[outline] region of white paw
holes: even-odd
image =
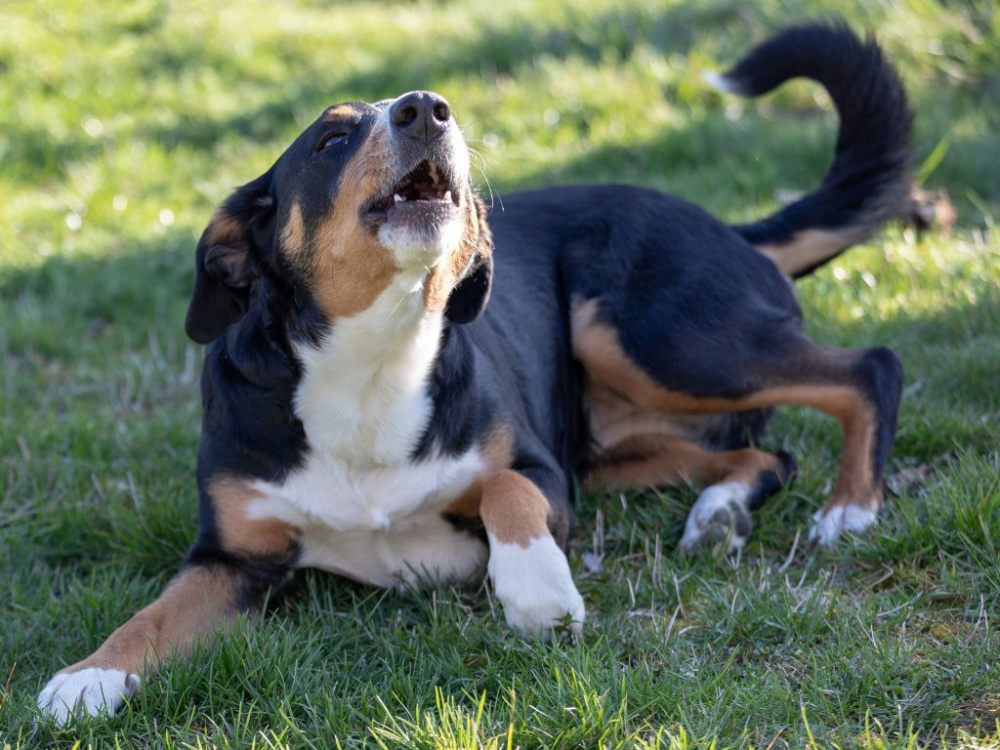
[[[123,705],[125,700],[136,693],[140,686],[140,676],[119,670],[91,667],[72,672],[56,674],[38,696],[38,707],[43,714],[50,716],[59,727],[67,724],[72,716],[94,716],[104,711],[111,716]]]
[[[838,505],[825,512],[822,508],[814,514],[813,521],[809,533],[809,541],[816,542],[821,546],[829,548],[836,542],[843,532],[860,532],[877,522],[877,517],[874,511],[854,505]]]
[[[496,595],[504,607],[505,619],[509,626],[526,636],[548,638],[554,628],[565,626],[575,639],[580,640],[585,614],[584,603],[573,581],[566,556],[550,535],[533,539],[527,547],[511,544],[498,543],[490,534],[490,553],[488,572]]]
[[[752,529],[751,515],[747,507],[747,499],[753,489],[749,485],[738,481],[709,486],[702,492],[689,513],[680,543],[683,552],[690,553],[701,547],[710,547],[724,541],[727,545],[727,553],[733,553],[744,546]]]

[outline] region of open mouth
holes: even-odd
[[[415,209],[423,210],[450,209],[459,205],[459,194],[450,177],[437,164],[425,160],[400,180],[387,195],[375,201],[369,210],[370,214],[387,218],[391,212],[402,209],[408,210]]]

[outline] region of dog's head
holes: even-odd
[[[422,286],[424,305],[429,312],[442,311],[453,324],[475,320],[488,301],[492,276],[492,250],[485,209],[470,183],[468,151],[446,101],[435,93],[418,91],[375,104],[347,103],[331,107],[307,128],[265,174],[235,191],[209,223],[197,246],[195,286],[185,325],[189,337],[203,344],[220,337],[227,327],[241,318],[252,303],[254,285],[264,278],[315,305],[328,323],[363,312],[401,273]]]

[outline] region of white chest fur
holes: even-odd
[[[281,484],[259,484],[264,498],[255,502],[251,512],[256,518],[275,517],[294,523],[303,529],[301,565],[328,569],[378,586],[425,577],[453,579],[471,576],[486,560],[485,546],[441,518],[441,511],[481,475],[486,466],[475,448],[460,456],[444,457],[432,455],[416,463],[410,456],[430,420],[432,405],[426,385],[439,345],[443,322],[441,313],[425,314],[420,284],[398,282],[382,293],[369,310],[338,323],[320,347],[299,348],[304,373],[293,406],[304,427],[311,450],[304,465]]]
[[[407,460],[430,416],[431,405],[425,384],[439,347],[442,328],[442,314],[424,314],[420,288],[398,283],[385,290],[367,311],[337,323],[320,348],[304,346],[297,350],[305,370],[295,398],[295,409],[304,426],[314,452],[331,456],[353,466],[394,465]]]

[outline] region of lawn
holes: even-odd
[[[837,0],[597,0],[242,2],[215,9],[203,2],[42,0],[0,6],[0,747],[384,748],[993,747],[1000,746],[1000,384],[1000,13],[991,1]],[[889,472],[895,489],[879,526],[824,553],[803,544],[807,519],[830,493],[840,438],[834,423],[810,411],[785,409],[771,426],[765,446],[795,452],[801,477],[764,507],[751,542],[737,560],[679,557],[676,547],[695,489],[584,496],[570,559],[590,614],[583,646],[530,644],[506,630],[500,610],[483,586],[400,593],[374,590],[309,571],[272,603],[261,624],[162,671],[119,717],[55,730],[34,724],[34,697],[54,671],[87,655],[126,617],[153,598],[177,568],[196,531],[194,467],[199,425],[200,349],[184,337],[182,322],[193,277],[193,245],[217,203],[268,167],[292,138],[328,104],[431,87],[448,97],[475,153],[477,181],[498,205],[513,189],[565,182],[631,182],[679,194],[736,223],[774,210],[777,191],[815,186],[831,159],[836,123],[828,99],[801,81],[758,103],[710,92],[699,80],[784,23],[834,13],[876,33],[901,70],[914,104],[916,163],[925,186],[950,190],[958,218],[950,235],[896,226],[797,285],[812,336],[826,344],[894,347],[908,370],[898,437]]]

